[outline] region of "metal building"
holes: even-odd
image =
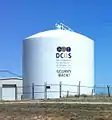
[[[77,87],[72,87],[68,85],[78,85],[80,80],[80,85],[83,86],[94,86],[94,41],[91,39],[85,36],[78,33],[72,31],[72,30],[65,26],[61,24],[57,25],[58,29],[45,31],[43,32],[38,33],[26,38],[23,42],[23,85],[26,86],[31,86],[33,82],[36,85],[43,85],[46,81],[48,85],[49,83],[50,88],[48,91],[48,97],[51,98],[58,98],[59,96],[59,92],[50,92],[50,90],[55,91],[59,91],[59,86],[53,86],[50,84],[59,84],[59,82],[62,82],[62,84],[65,84],[62,88],[63,91],[62,96],[66,95],[64,91],[70,91],[72,95],[73,94],[77,94]],[[35,98],[44,98],[44,88],[43,86],[39,86],[35,88],[37,93],[35,94]],[[92,88],[85,87],[81,87],[80,92],[80,94],[91,94]],[[31,94],[25,94],[27,92],[31,93],[32,89],[30,88],[24,88],[23,92],[24,92],[24,97],[27,98],[31,98]]]
[[[23,80],[20,78],[14,77],[10,77],[12,78],[0,78],[0,99],[3,100],[21,100],[22,95],[23,93],[22,94],[23,88],[22,89],[23,84]]]

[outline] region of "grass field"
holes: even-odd
[[[37,103],[33,104],[33,103],[28,104],[28,103],[26,104],[22,103],[24,104],[18,103],[20,104],[1,104],[0,107],[0,120],[112,120],[112,105],[104,105],[80,104],[62,104],[56,103],[52,104],[44,103]]]

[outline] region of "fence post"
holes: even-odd
[[[45,82],[44,85],[44,99],[47,100],[47,82]]]
[[[69,96],[69,91],[67,91],[67,99]]]
[[[93,90],[94,88],[93,93],[95,96],[96,94],[95,95],[96,91],[96,85],[94,85]]]
[[[2,101],[2,86],[0,86],[0,97]]]
[[[62,82],[60,80],[59,87],[59,98],[61,98],[62,88]]]
[[[78,89],[78,97],[80,97],[80,82],[79,80]]]
[[[111,86],[107,85],[108,93],[108,97],[110,97],[110,87]]]
[[[32,100],[34,100],[34,83],[32,83]]]
[[[18,93],[17,89],[18,89],[16,85],[15,90],[15,100],[19,99],[18,98]]]
[[[94,89],[92,89],[92,94],[91,94],[93,97],[94,93]]]

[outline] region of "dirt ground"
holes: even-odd
[[[0,120],[112,120],[112,105],[91,105],[71,104],[52,104],[38,103],[36,104],[1,104],[0,107]]]

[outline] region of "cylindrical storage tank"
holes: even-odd
[[[71,95],[80,94],[88,94],[88,95],[92,94],[92,88],[94,85],[94,41],[87,37],[83,35],[73,32],[66,30],[61,30],[57,29],[59,30],[51,30],[39,33],[31,36],[27,38],[23,41],[23,83],[24,87],[23,92],[24,90],[24,98],[32,98],[32,96],[36,99],[44,98],[47,94],[47,97],[50,98],[59,98],[60,94],[60,90],[61,91],[61,95],[62,97],[67,95],[67,94]],[[48,88],[46,91],[45,87],[45,84],[47,84]],[[31,85],[34,84],[34,87]],[[60,83],[61,81],[61,85],[60,87]],[[34,90],[34,94],[32,93]]]

